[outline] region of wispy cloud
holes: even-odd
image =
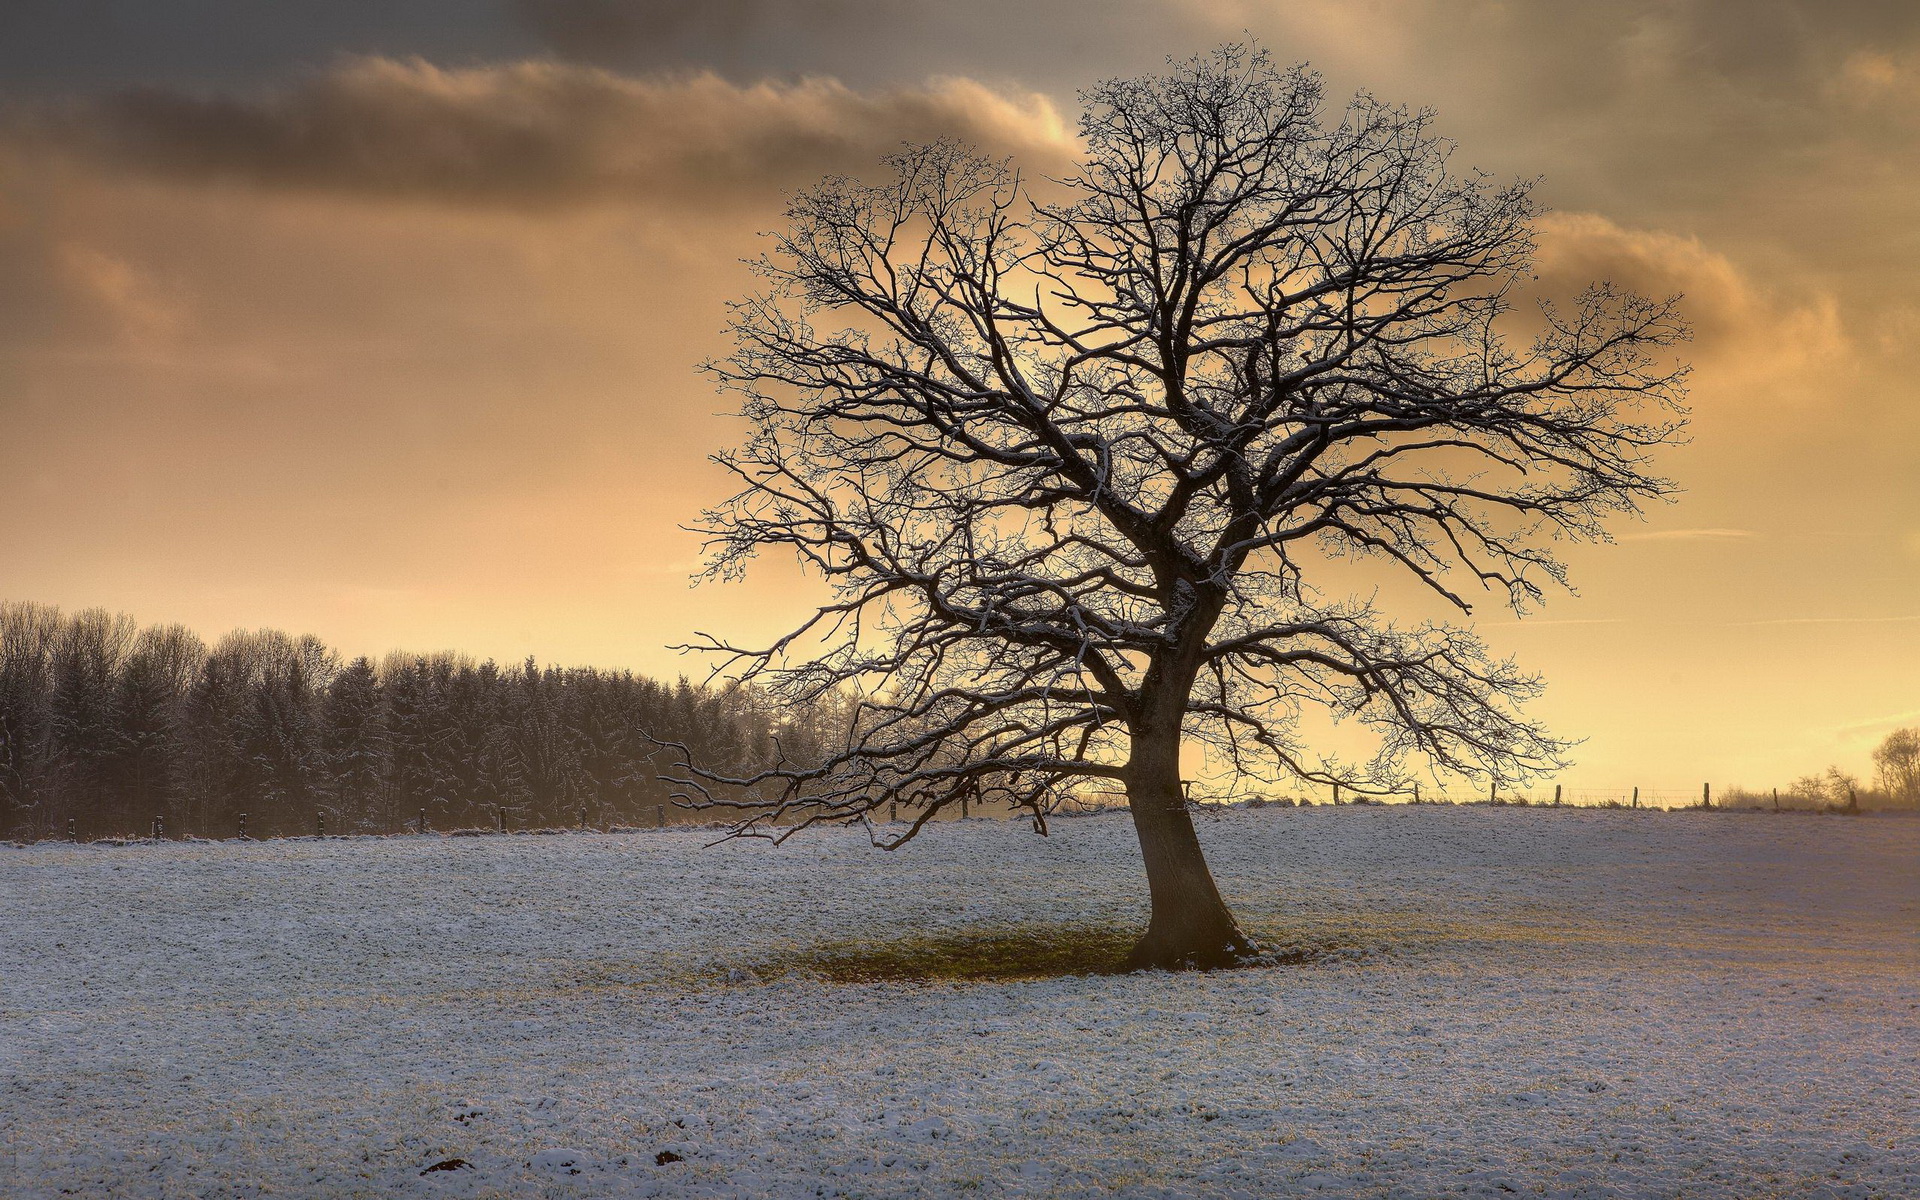
[[[1756,531],[1731,528],[1683,528],[1678,529],[1650,531],[1621,535],[1617,540],[1622,542],[1643,541],[1725,540],[1745,540],[1760,537]]]
[[[1552,626],[1606,625],[1626,623],[1627,618],[1567,618],[1563,619],[1525,619],[1477,622],[1481,626],[1517,627],[1534,628]]]
[[[1833,728],[1833,733],[1844,740],[1855,740],[1865,736],[1878,735],[1920,720],[1920,709],[1912,709],[1888,714]]]
[[[1920,613],[1901,615],[1873,616],[1812,616],[1730,621],[1674,619],[1637,620],[1642,624],[1664,627],[1674,626],[1735,628],[1810,625],[1855,625],[1900,624],[1920,622]],[[1555,626],[1607,625],[1628,623],[1636,618],[1593,618],[1480,620],[1475,625],[1482,627],[1539,628]]]
[[[1884,616],[1818,616],[1783,618],[1733,622],[1728,623],[1736,627],[1802,625],[1841,625],[1905,623],[1920,622],[1920,614]]]

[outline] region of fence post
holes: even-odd
[[[1340,784],[1336,782],[1332,784],[1332,801],[1333,805],[1337,806],[1341,804],[1340,793]]]
[[[1777,786],[1772,789],[1773,811],[1778,812],[1780,809]]]
[[[1710,783],[1703,783],[1703,788],[1701,806],[1704,810],[1712,808]]]
[[[317,836],[321,837],[325,837],[325,819],[323,810],[316,810],[316,820]]]
[[[238,814],[238,837],[243,840],[247,837],[246,829],[248,813],[243,812]]]
[[[1632,807],[1636,809],[1639,807],[1639,796],[1640,790],[1637,786],[1633,788]]]
[[[587,819],[588,815],[587,808],[583,806],[580,810],[580,815],[579,819],[580,827],[584,831],[587,827]]]
[[[1421,803],[1420,783],[1416,780],[1413,784],[1413,801],[1416,805]]]
[[[969,805],[968,796],[962,795],[960,803],[960,815],[963,820],[968,818]]]
[[[162,816],[156,815],[153,820],[153,837],[157,840],[163,837],[164,831],[164,825]]]
[[[503,834],[507,832],[506,817],[504,806],[497,806],[497,820],[499,832]]]
[[[418,827],[420,833],[424,834],[428,828],[428,822],[427,809],[423,807],[419,809]]]
[[[1497,781],[1490,782],[1489,797],[1489,802],[1492,803],[1498,799],[1497,792]]]
[[[67,821],[67,834],[69,842],[77,842],[76,822],[75,819],[70,817]]]
[[[1556,783],[1553,803],[1556,807],[1562,805],[1562,785]]]

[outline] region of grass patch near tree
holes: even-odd
[[[786,970],[807,972],[837,983],[890,982],[985,982],[1115,973],[1137,939],[1137,932],[1112,927],[1068,926],[1037,926],[1029,928],[972,929],[870,942],[833,942],[794,954],[778,965]]]
[[[761,965],[752,975],[810,974],[834,983],[913,982],[995,982],[1117,974],[1139,936],[1139,930],[1097,926],[1039,926],[964,930],[878,941],[835,942],[793,952]],[[1251,967],[1301,965],[1326,956],[1329,946],[1277,946],[1243,965]]]

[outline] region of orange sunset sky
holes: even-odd
[[[1251,33],[1279,59],[1321,69],[1335,98],[1358,89],[1437,110],[1463,164],[1542,180],[1541,287],[1605,278],[1655,294],[1683,292],[1693,327],[1692,439],[1660,463],[1687,491],[1603,545],[1569,550],[1577,589],[1522,622],[1487,607],[1481,632],[1550,680],[1534,711],[1582,746],[1572,787],[1769,786],[1834,763],[1865,774],[1872,745],[1920,716],[1920,9],[1904,0],[1603,0],[1581,5],[1510,0],[977,0],[424,0],[408,4],[226,0],[10,0],[0,11],[0,598],[112,608],[216,636],[237,625],[316,633],[347,654],[440,649],[676,674],[696,667],[666,648],[703,628],[750,640],[793,623],[813,589],[774,561],[743,584],[690,586],[698,541],[680,528],[725,489],[706,459],[740,432],[695,365],[720,351],[724,302],[751,286],[739,260],[778,219],[782,193],[830,171],[862,171],[899,142],[957,134],[1046,172],[1071,158],[1076,88]]]

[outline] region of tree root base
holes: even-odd
[[[1118,969],[1122,973],[1150,970],[1203,971],[1261,964],[1265,960],[1260,949],[1235,927],[1201,932],[1189,930],[1162,931],[1151,928],[1132,949]]]

